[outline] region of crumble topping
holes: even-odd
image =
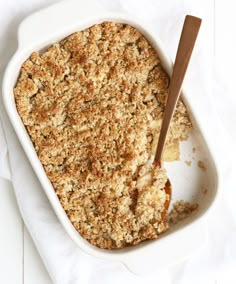
[[[171,197],[163,190],[167,179],[165,170],[154,166],[148,166],[147,162],[154,153],[159,135],[169,83],[169,77],[163,69],[157,53],[139,31],[129,25],[110,22],[104,22],[69,36],[58,43],[54,44],[42,53],[34,52],[23,64],[14,92],[17,109],[34,145],[36,151],[61,203],[73,225],[80,234],[91,243],[101,248],[113,249],[136,244],[144,240],[157,238],[159,234],[168,229],[168,223],[160,217],[165,209],[164,203]],[[186,139],[191,126],[185,106],[180,98],[175,112],[164,153],[164,160],[176,160],[179,156],[179,142]]]
[[[169,214],[167,216],[168,221],[170,225],[173,225],[186,218],[198,209],[198,204],[196,203],[190,204],[190,203],[183,200],[178,200],[180,201],[176,201],[173,205],[173,207]]]

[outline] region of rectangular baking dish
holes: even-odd
[[[201,104],[192,98],[190,93],[181,92],[183,99],[194,127],[189,139],[181,144],[181,157],[179,161],[165,164],[173,187],[173,201],[181,199],[199,203],[199,208],[197,212],[171,229],[157,240],[144,242],[134,247],[129,247],[119,250],[102,250],[90,244],[78,234],[70,222],[62,207],[54,190],[39,160],[26,130],[17,112],[13,93],[13,89],[19,74],[20,67],[33,51],[41,50],[74,32],[87,28],[96,23],[100,23],[107,20],[129,24],[139,29],[156,50],[166,71],[171,75],[172,64],[165,52],[161,42],[149,26],[133,16],[120,13],[111,13],[99,5],[98,1],[89,0],[80,2],[75,0],[62,2],[35,13],[25,19],[18,28],[18,48],[9,63],[5,72],[3,83],[3,96],[5,107],[11,122],[26,154],[58,218],[68,234],[82,250],[94,256],[121,262],[131,271],[135,273],[144,273],[160,267],[172,264],[187,256],[202,245],[206,239],[205,217],[215,203],[219,190],[219,173],[211,149],[212,141],[200,118],[201,114]],[[199,160],[203,161],[206,168],[205,172],[196,165]],[[192,160],[192,166],[187,166],[185,161]],[[193,146],[197,151],[193,152]]]

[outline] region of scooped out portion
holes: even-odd
[[[168,228],[168,224],[161,216],[165,208],[165,202],[171,197],[163,190],[167,179],[165,169],[146,164],[155,151],[159,135],[169,83],[169,78],[163,68],[155,50],[138,30],[126,24],[105,22],[73,34],[53,45],[43,52],[34,52],[23,64],[14,91],[17,109],[33,143],[38,156],[51,182],[66,213],[76,230],[86,239],[97,247],[110,249],[133,245],[148,239],[155,239]],[[191,124],[185,106],[180,98],[175,112],[164,153],[164,160],[176,160],[179,156],[179,142],[186,139],[191,128]]]

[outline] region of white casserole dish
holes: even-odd
[[[20,67],[33,51],[41,50],[53,43],[76,31],[80,31],[94,24],[109,20],[129,24],[141,31],[157,51],[161,59],[163,67],[170,75],[172,63],[165,53],[161,42],[146,24],[132,16],[108,12],[100,6],[97,1],[88,0],[82,3],[76,0],[72,0],[59,3],[36,13],[26,18],[19,27],[18,34],[18,48],[8,65],[3,79],[3,97],[5,106],[13,127],[38,178],[58,218],[69,235],[82,250],[97,257],[113,260],[120,261],[135,273],[143,273],[172,264],[187,256],[204,244],[206,237],[206,230],[203,218],[215,202],[219,186],[219,174],[213,156],[209,149],[210,142],[204,124],[200,123],[201,110],[191,103],[191,94],[183,93],[183,98],[194,126],[194,130],[189,140],[181,144],[181,160],[176,162],[166,163],[166,167],[173,187],[173,201],[181,199],[199,203],[199,211],[172,228],[158,240],[144,242],[137,246],[111,251],[99,249],[89,243],[79,235],[70,222],[62,207],[48,178],[39,160],[26,130],[17,112],[14,99],[13,90],[19,73]],[[207,171],[201,171],[197,165],[197,160],[202,160],[206,167]],[[192,160],[192,166],[188,167],[183,161]],[[193,146],[197,148],[196,154],[192,150]]]

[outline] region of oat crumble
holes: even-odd
[[[168,222],[171,225],[176,224],[180,221],[186,218],[192,213],[198,209],[198,205],[197,203],[191,204],[188,202],[181,200],[177,201],[173,204],[173,207],[171,211],[167,216]]]
[[[168,228],[168,224],[161,217],[166,200],[171,197],[163,190],[167,178],[165,170],[145,164],[156,148],[170,79],[163,69],[157,53],[139,31],[129,25],[110,22],[105,22],[93,26],[83,31],[77,32],[50,47],[42,53],[34,52],[23,64],[14,92],[17,109],[33,143],[39,157],[61,203],[76,230],[91,243],[101,248],[121,248],[127,245],[133,245],[147,239],[154,239]],[[164,160],[176,160],[179,156],[179,142],[186,139],[191,126],[184,104],[180,98],[173,120],[164,154]]]

